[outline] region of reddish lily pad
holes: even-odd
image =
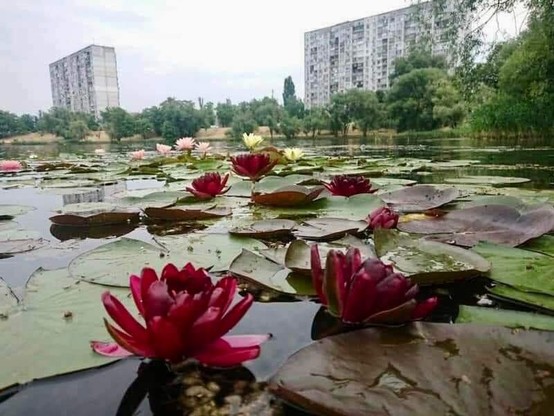
[[[367,222],[362,220],[357,221],[339,218],[316,218],[318,219],[308,220],[296,227],[294,234],[299,238],[317,241],[330,241],[338,239],[348,234],[359,234],[366,230],[369,226]]]
[[[63,214],[50,217],[50,221],[54,224],[60,226],[85,227],[101,226],[121,224],[137,224],[140,220],[139,212],[106,212],[87,216],[69,214]]]
[[[298,185],[292,185],[279,188],[271,193],[266,193],[254,194],[252,198],[256,204],[267,206],[284,207],[293,207],[307,204],[315,200],[320,195],[324,188],[322,187],[310,188]]]
[[[549,414],[552,410],[554,374],[553,332],[518,330],[494,326],[415,323],[401,328],[377,328],[360,330],[326,338],[310,345],[291,356],[270,381],[270,388],[281,398],[318,415],[443,415],[447,414],[472,415]]]
[[[418,212],[440,207],[458,198],[460,194],[456,188],[451,188],[439,189],[430,185],[417,185],[408,187],[392,192],[380,194],[379,197],[388,204],[392,205],[395,210],[403,212]]]
[[[144,210],[145,214],[151,219],[169,221],[183,221],[204,220],[224,217],[228,216],[232,213],[230,208],[217,208],[215,207],[207,209],[196,209],[180,207],[160,208],[151,207]]]
[[[551,231],[554,226],[554,206],[547,204],[542,204],[528,208],[524,213],[511,206],[501,205],[486,205],[452,211],[440,217],[428,217],[424,219],[398,223],[398,229],[406,232],[430,235],[436,240],[467,247],[472,247],[480,241],[486,241],[513,247],[522,244],[531,239],[539,237]]]
[[[438,242],[421,239],[390,229],[379,228],[374,231],[374,240],[376,252],[383,261],[392,263],[396,269],[402,272],[418,284],[423,285],[449,283],[453,281],[471,278],[487,273],[491,267],[489,262],[476,253],[462,248]]]
[[[294,221],[285,219],[270,219],[255,222],[243,227],[237,227],[229,230],[230,234],[261,239],[267,239],[285,237],[291,235],[293,228],[298,224]]]

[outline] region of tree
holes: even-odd
[[[349,103],[351,116],[357,127],[361,132],[362,130],[363,137],[367,137],[367,132],[371,129],[376,129],[379,124],[381,116],[379,102],[375,93],[371,91],[366,91],[355,89],[346,92],[347,98]]]
[[[416,48],[411,50],[408,56],[395,59],[394,64],[394,69],[390,76],[390,83],[393,84],[394,80],[403,75],[407,74],[416,69],[435,68],[446,70],[447,68],[447,64],[444,56],[436,55],[432,55],[430,50],[420,48]]]
[[[218,103],[216,108],[216,112],[219,126],[224,127],[229,127],[233,121],[234,117],[236,113],[236,107],[232,104],[231,100],[227,99],[225,103]]]
[[[254,117],[249,111],[248,111],[238,113],[234,118],[231,127],[231,133],[232,137],[236,139],[240,139],[244,133],[249,134],[255,132],[258,126]]]
[[[437,127],[457,127],[464,118],[466,113],[464,104],[461,98],[460,93],[452,82],[449,79],[445,78],[437,81],[435,85],[435,91],[432,99],[433,105],[433,119]]]
[[[281,132],[287,139],[291,139],[296,137],[300,132],[302,128],[302,124],[300,120],[296,117],[286,115],[282,120],[279,126]]]
[[[445,72],[436,68],[426,68],[422,69],[416,69],[406,74],[399,76],[393,84],[388,95],[389,107],[392,117],[397,121],[397,127],[398,131],[413,130],[422,131],[435,129],[439,126],[433,116],[434,98],[438,81],[445,79],[447,76]]]
[[[136,130],[135,120],[133,116],[123,109],[118,107],[114,107],[112,108],[108,108],[101,113],[102,121],[104,128],[112,140],[120,141],[124,137],[130,137],[134,135]]]
[[[337,137],[340,133],[344,137],[347,133],[349,124],[352,123],[353,115],[349,97],[346,93],[337,93],[331,97],[331,101],[327,108],[329,114],[330,124],[329,124],[331,132]]]
[[[278,103],[274,98],[264,97],[259,104],[260,105],[255,106],[254,115],[256,121],[258,125],[265,126],[269,128],[271,138],[273,138],[274,132],[278,129],[279,123],[282,117],[281,109]]]
[[[34,132],[37,131],[37,126],[38,118],[35,116],[28,114],[24,114],[19,117],[19,122],[21,130],[26,133],[30,132]]]
[[[287,76],[284,81],[283,94],[283,105],[285,110],[288,115],[292,117],[303,118],[305,109],[303,102],[296,97],[295,90],[295,86],[291,76]]]
[[[67,136],[64,138],[71,140],[81,141],[88,135],[89,129],[86,122],[82,120],[73,120],[69,122]]]
[[[320,134],[320,131],[327,128],[329,124],[329,117],[327,112],[322,108],[318,107],[314,107],[307,112],[302,122],[302,128],[306,135],[311,133],[312,138],[316,136],[316,134]]]
[[[167,120],[163,123],[162,128],[162,136],[166,141],[167,142],[171,142],[178,138],[179,136],[179,132],[177,127],[176,124],[168,120]]]
[[[0,138],[9,137],[20,133],[21,127],[19,120],[16,114],[5,111],[0,110]]]
[[[141,136],[145,140],[154,136],[155,132],[151,121],[147,118],[140,115],[135,119],[135,133]]]

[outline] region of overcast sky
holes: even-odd
[[[48,64],[93,43],[115,47],[118,65],[121,105],[129,111],[136,111],[159,103],[169,96],[194,100],[201,95],[207,101],[217,102],[230,98],[235,102],[273,94],[280,99],[284,77],[292,75],[299,96],[303,97],[303,33],[310,30],[391,10],[409,5],[409,0],[343,0],[337,1],[311,0],[46,0],[0,0],[0,109],[21,113],[34,113],[52,106]],[[501,21],[501,26],[512,32],[522,19],[521,13],[514,22],[513,15]]]

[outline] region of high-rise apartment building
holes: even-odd
[[[116,57],[114,47],[91,45],[49,65],[50,72],[53,106],[65,108],[75,112],[85,112],[100,117],[100,112],[109,107],[119,107],[119,90]]]
[[[453,2],[448,3],[446,8],[439,13],[433,12],[433,3],[429,1],[408,7],[381,14],[339,24],[305,33],[304,39],[305,55],[305,103],[307,108],[327,104],[334,93],[356,88],[375,91],[389,89],[389,77],[394,69],[394,60],[407,54],[411,47],[424,41],[429,43],[433,54],[444,54],[449,62],[453,60],[449,50],[446,28],[453,9]]]

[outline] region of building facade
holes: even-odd
[[[446,28],[452,8],[451,3],[439,13],[434,13],[432,1],[419,4],[381,14],[339,24],[305,33],[304,37],[305,75],[305,104],[307,108],[328,104],[333,94],[356,88],[375,91],[389,89],[389,77],[394,69],[394,59],[407,55],[411,46],[427,41],[434,54],[446,55],[447,61],[453,62],[448,45],[452,40],[447,38]]]
[[[99,119],[101,111],[109,107],[119,107],[119,91],[116,56],[114,47],[91,45],[49,65],[53,104],[54,106],[68,109],[74,112],[83,112],[92,114]]]

